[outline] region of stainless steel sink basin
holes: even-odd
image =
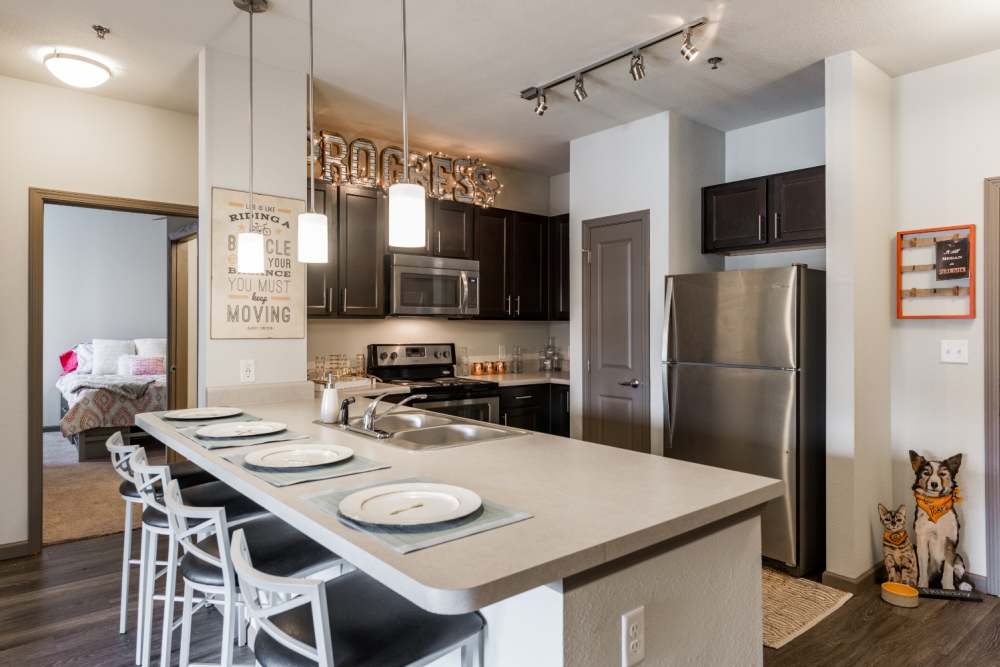
[[[414,412],[415,413],[397,413],[376,419],[375,428],[388,433],[394,433],[447,425],[454,421],[446,417],[431,414]],[[362,424],[362,419],[353,419],[350,425],[360,428]]]
[[[524,435],[522,432],[485,425],[470,423],[452,423],[450,424],[396,433],[385,442],[409,449],[420,450],[445,448]]]

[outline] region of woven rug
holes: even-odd
[[[811,580],[794,578],[784,573],[765,567],[763,571],[763,633],[764,645],[770,648],[778,649],[810,629],[839,608],[850,598],[852,594],[832,588]]]

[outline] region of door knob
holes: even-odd
[[[636,388],[642,384],[638,379],[634,378],[632,380],[618,383],[620,386]]]

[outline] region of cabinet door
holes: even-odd
[[[768,184],[771,244],[796,244],[821,243],[825,241],[825,166],[821,166],[771,176]]]
[[[541,432],[548,432],[549,428],[548,410],[549,392],[549,385],[545,384],[501,388],[500,401],[501,423],[512,427]]]
[[[506,319],[510,313],[507,251],[513,214],[501,209],[475,209],[475,257],[480,263],[480,319]]]
[[[508,260],[513,314],[516,319],[547,320],[548,306],[547,268],[548,262],[548,219],[543,216],[518,212],[514,214],[508,254]]]
[[[549,410],[550,428],[549,432],[553,435],[565,437],[569,437],[570,425],[569,394],[569,387],[565,385],[560,385],[552,384],[550,387],[550,397]]]
[[[335,186],[315,181],[315,210],[326,214],[329,222],[328,239],[328,262],[324,264],[312,263],[306,264],[307,288],[306,292],[307,312],[308,316],[326,317],[335,316],[337,309],[337,211],[338,190]]]
[[[761,246],[767,244],[766,208],[767,204],[767,178],[758,178],[703,188],[703,253]]]
[[[343,315],[368,316],[381,316],[385,315],[384,300],[384,242],[381,223],[384,213],[384,196],[376,189],[353,186],[341,186],[339,194],[338,239],[339,312]]]
[[[569,321],[569,214],[549,218],[549,304],[548,319]]]
[[[467,259],[472,259],[475,255],[474,232],[474,205],[446,200],[435,200],[431,236],[432,253],[434,256]]]

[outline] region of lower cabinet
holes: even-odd
[[[569,386],[556,384],[550,384],[549,416],[550,426],[549,433],[556,436],[569,437],[570,431]]]
[[[501,387],[500,392],[500,423],[515,428],[547,433],[549,429],[548,405],[549,401],[549,384],[538,384],[512,387]]]

